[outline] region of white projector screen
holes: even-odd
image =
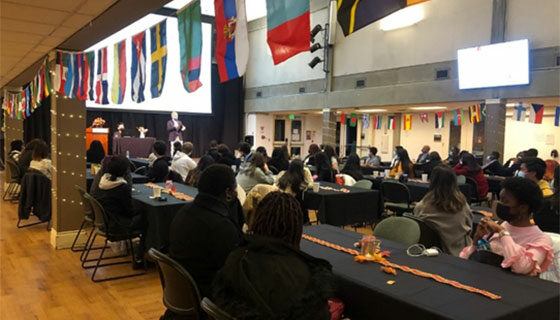
[[[157,98],[152,99],[150,90],[151,82],[150,33],[148,29],[166,18],[160,15],[150,14],[146,16],[87,49],[85,51],[96,50],[107,46],[108,94],[110,104],[102,105],[88,100],[85,105],[89,108],[112,109],[120,111],[136,111],[167,112],[176,111],[180,113],[211,113],[211,25],[207,23],[202,24],[203,41],[200,80],[203,86],[193,93],[189,93],[184,89],[181,78],[179,57],[180,55],[177,18],[167,18],[167,58],[165,79],[162,94]],[[131,94],[131,36],[146,30],[146,81],[144,93],[145,101],[138,103],[132,101]],[[127,77],[125,98],[122,104],[111,104],[111,88],[113,76],[114,53],[114,44],[122,40],[126,38],[126,63]],[[97,71],[97,51],[95,60]]]
[[[458,50],[458,62],[459,88],[464,89],[481,88],[502,86],[523,85],[529,84],[529,44],[527,39],[501,43]]]

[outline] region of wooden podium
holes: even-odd
[[[96,140],[100,141],[104,149],[106,156],[108,153],[108,142],[109,128],[95,128],[90,127],[86,128],[86,151],[88,150],[90,145],[92,141]]]

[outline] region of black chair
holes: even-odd
[[[215,320],[233,320],[237,319],[233,317],[221,309],[208,298],[206,297],[202,299],[201,306],[203,310],[204,310],[210,319]]]
[[[275,174],[275,175],[279,173],[279,171],[276,167],[272,165],[268,165],[269,170],[274,174]]]
[[[172,170],[169,170],[167,178],[167,180],[172,180],[173,182],[177,182],[182,184],[186,183],[185,182],[180,174]]]
[[[469,177],[466,177],[466,182],[471,188],[471,196],[470,203],[475,204],[477,204],[481,205],[484,201],[488,204],[488,198],[487,196],[483,197],[479,197],[478,192],[478,188],[477,184],[475,180]]]
[[[168,310],[178,315],[186,317],[190,319],[200,319],[202,318],[200,293],[194,280],[188,272],[177,262],[166,255],[152,248],[148,252],[149,257],[156,261],[163,291],[163,303]]]
[[[93,210],[90,204],[88,199],[84,195],[87,193],[84,189],[77,185],[74,187],[78,192],[82,200],[83,210],[83,217],[82,222],[74,239],[71,248],[72,252],[81,252],[80,261],[84,260],[85,253],[94,232],[94,217]],[[76,244],[82,231],[86,225],[91,225],[91,229],[88,237],[85,243],[82,247],[77,248]],[[102,247],[94,247],[90,250],[97,250],[102,249]]]
[[[52,191],[51,190],[51,180],[45,175],[39,171],[30,168],[25,174],[21,180],[21,189],[19,193],[18,215],[17,228],[23,228],[33,226],[38,224],[47,223],[46,229],[50,230]],[[39,219],[39,221],[26,224],[22,224],[22,220],[28,220],[32,214]]]
[[[418,217],[411,214],[406,214],[405,212],[404,216],[411,219],[416,221],[420,229],[420,238],[418,242],[423,245],[427,248],[436,247],[441,248],[441,239],[438,231],[430,225],[423,220]]]
[[[82,267],[86,269],[94,268],[91,278],[92,281],[97,282],[127,278],[146,274],[147,270],[144,267],[144,271],[130,274],[99,279],[94,278],[98,269],[101,267],[130,263],[130,262],[134,263],[134,254],[131,254],[131,261],[119,261],[105,264],[101,264],[101,260],[105,260],[126,257],[126,255],[122,255],[109,257],[103,257],[104,252],[108,247],[108,241],[116,242],[119,241],[127,241],[131,249],[132,247],[132,239],[139,237],[142,232],[140,231],[122,232],[117,232],[110,229],[107,223],[107,216],[101,204],[90,195],[85,192],[84,196],[88,201],[92,209],[94,219],[95,233],[89,244],[84,258],[82,261]],[[100,254],[96,259],[88,260],[89,255],[98,235],[106,238]],[[91,262],[96,261],[95,266],[86,266],[86,262]]]
[[[142,175],[147,175],[148,168],[146,167],[148,166],[141,166],[137,168],[132,172]]]
[[[10,173],[10,177],[8,183],[9,183],[4,193],[3,198],[4,201],[17,201],[19,197],[19,193],[21,189],[20,180],[20,169],[16,162],[11,158],[7,157],[6,164],[9,169]]]
[[[405,212],[411,212],[414,208],[413,202],[408,188],[405,184],[395,181],[383,181],[380,186],[382,198],[383,199],[385,208],[394,211],[399,215],[401,215]]]

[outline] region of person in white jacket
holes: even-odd
[[[35,147],[33,150],[32,159],[28,168],[39,171],[52,180],[52,164],[50,159],[48,159],[49,150],[49,146],[45,142],[41,140]]]
[[[191,142],[185,142],[182,146],[181,150],[176,152],[173,158],[171,165],[171,170],[181,175],[183,182],[187,176],[189,171],[194,169],[197,165],[195,161],[190,157],[194,147]]]

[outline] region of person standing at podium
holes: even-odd
[[[167,129],[169,134],[169,138],[168,138],[170,145],[171,149],[170,150],[172,156],[173,154],[173,143],[177,141],[179,141],[182,145],[183,141],[183,138],[182,133],[186,128],[183,124],[178,118],[178,116],[177,112],[172,112],[171,115],[171,120],[168,121],[167,125]]]

